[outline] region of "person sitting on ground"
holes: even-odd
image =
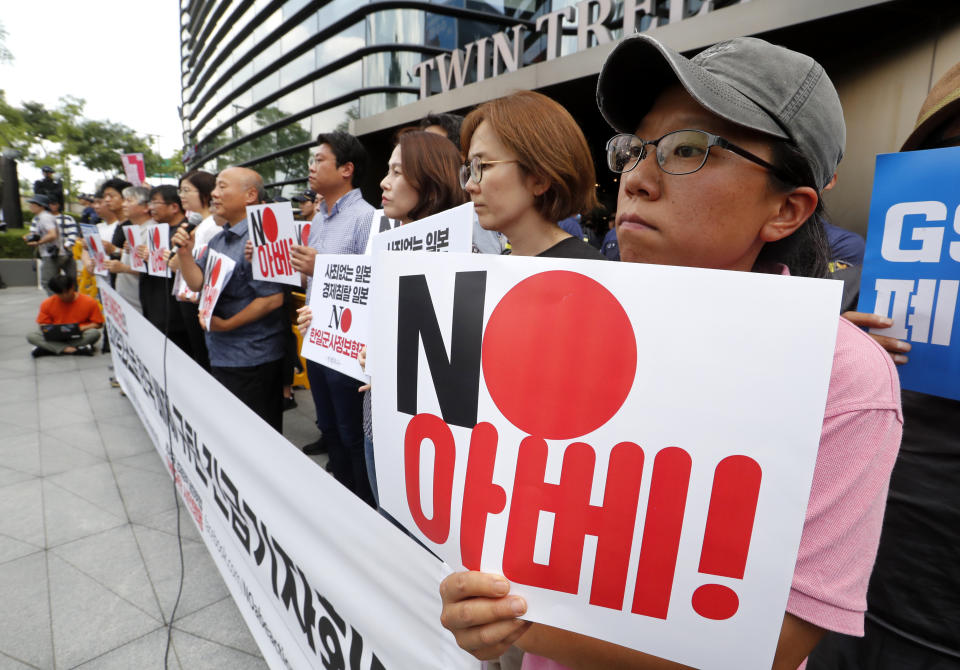
[[[93,298],[77,292],[77,284],[75,278],[65,275],[59,275],[50,279],[49,286],[53,294],[42,302],[37,318],[37,324],[44,325],[77,324],[80,333],[78,338],[63,341],[47,340],[40,330],[27,335],[27,340],[36,347],[32,353],[33,357],[68,354],[93,355],[93,345],[99,340],[104,320],[98,304]]]

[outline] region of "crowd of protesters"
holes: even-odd
[[[957,437],[960,403],[905,390],[901,396],[895,364],[906,362],[908,343],[862,331],[891,325],[890,319],[854,312],[864,240],[827,222],[821,195],[833,186],[847,138],[836,89],[820,65],[805,55],[752,38],[732,39],[689,60],[651,37],[640,35],[622,41],[610,54],[599,76],[598,105],[616,134],[606,145],[607,165],[620,178],[615,227],[602,236],[582,223],[598,207],[590,146],[575,120],[562,106],[542,94],[524,91],[482,104],[464,118],[440,113],[400,132],[387,165],[371,165],[361,141],[344,131],[321,134],[309,158],[309,190],[293,199],[311,225],[309,239],[290,252],[309,296],[315,254],[364,254],[374,209],[357,188],[368,171],[383,173],[381,205],[387,216],[405,224],[472,200],[475,207],[474,252],[634,262],[843,279],[847,287],[810,501],[773,667],[785,668],[960,668],[960,454]],[[82,218],[97,223],[109,255],[110,281],[122,297],[279,432],[297,358],[286,288],[253,278],[246,207],[266,201],[262,178],[252,169],[232,166],[215,175],[193,170],[177,186],[136,187],[116,178],[102,184]],[[603,641],[522,620],[526,605],[501,575],[454,573],[441,584],[442,621],[462,647],[482,659],[507,659],[523,650],[522,668],[606,667],[679,667]],[[372,506],[377,504],[370,392],[349,376],[307,360],[319,438],[303,448],[308,453],[328,452],[331,475]],[[62,251],[77,227],[65,225],[61,191],[44,184],[28,202],[36,215],[30,243],[39,248],[44,285],[53,296],[43,303],[41,323],[82,310],[84,332],[103,322],[75,300],[76,272]],[[936,84],[903,151],[960,144],[960,64]],[[131,244],[124,230],[154,222],[170,224],[171,265],[186,286],[174,293],[173,281],[132,270],[132,260],[146,252]],[[208,322],[198,318],[197,299],[211,249],[237,263]],[[313,317],[305,307],[296,318],[302,333]],[[31,335],[39,350],[67,353],[65,346],[47,347]],[[96,338],[88,335],[74,351],[88,352]]]

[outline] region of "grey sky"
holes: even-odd
[[[156,136],[155,147],[165,156],[183,146],[177,107],[180,103],[179,70],[179,2],[175,0],[148,1],[144,0],[44,0],[40,3],[11,0],[3,0],[0,18],[7,32],[6,45],[16,58],[12,65],[0,65],[0,85],[12,105],[33,100],[55,107],[60,96],[69,94],[86,99],[85,113],[88,118],[107,119],[127,125],[140,134]],[[97,174],[76,173],[87,190],[91,190]],[[40,176],[24,165],[19,175],[32,180]],[[118,157],[117,172],[122,172]]]

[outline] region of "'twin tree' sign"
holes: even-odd
[[[503,573],[529,602],[528,618],[610,641],[701,668],[769,668],[783,617],[816,458],[835,341],[840,290],[835,283],[787,277],[576,260],[457,255],[378,254],[372,290],[375,353],[374,434],[381,505],[453,567]]]
[[[254,278],[259,280],[289,284],[299,287],[301,283],[301,274],[293,268],[290,259],[290,250],[293,245],[301,243],[302,230],[298,228],[293,216],[292,207],[288,201],[266,205],[247,206],[246,210],[250,236],[254,247],[251,264]]]

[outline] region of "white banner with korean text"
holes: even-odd
[[[439,583],[449,570],[308,459],[171,343],[166,346],[166,376],[163,367],[165,338],[102,280],[100,286],[116,375],[158,451],[270,668],[338,668],[354,670],[454,669],[479,668],[479,663],[457,648],[451,635],[439,626]]]
[[[699,668],[749,670],[770,669],[787,601],[817,455],[837,330],[841,283],[791,277],[597,261],[479,255],[375,253],[370,349],[377,352],[373,400],[376,469],[381,506],[453,567],[504,574],[528,603],[528,619],[599,638]]]

